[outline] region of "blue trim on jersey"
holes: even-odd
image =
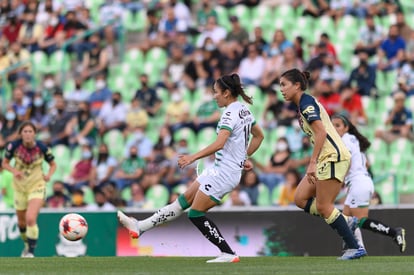
[[[341,156],[340,151],[338,147],[332,138],[331,138],[329,134],[327,134],[327,139],[332,145],[335,149],[337,153],[338,156],[338,160],[337,160],[339,163]]]
[[[330,168],[331,172],[331,178],[336,178],[335,175],[335,165],[332,161],[330,164],[331,166],[331,170]]]

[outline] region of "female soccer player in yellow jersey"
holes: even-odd
[[[46,182],[49,181],[56,169],[54,158],[49,148],[41,142],[35,139],[36,131],[36,127],[32,122],[26,121],[21,124],[18,131],[20,138],[6,145],[6,151],[2,164],[4,168],[13,174],[14,204],[18,220],[18,225],[25,245],[22,253],[22,257],[34,257],[34,251],[37,243],[39,232],[37,224],[37,218],[40,210],[44,203],[46,188]],[[43,173],[42,166],[44,160],[48,162],[49,166],[48,173]],[[14,157],[15,163],[13,168],[10,162]]]
[[[299,184],[295,194],[295,204],[306,212],[315,215],[322,216],[329,225],[342,237],[348,248],[345,252],[339,259],[344,260],[356,259],[366,255],[365,249],[359,246],[345,218],[339,210],[334,206],[334,202],[340,190],[350,165],[350,153],[342,141],[332,124],[326,111],[320,103],[312,96],[306,93],[310,74],[296,69],[292,69],[285,72],[281,75],[280,82],[281,92],[285,100],[293,102],[298,108],[298,119],[302,129],[310,138],[314,146],[310,161],[307,168],[306,174]]]

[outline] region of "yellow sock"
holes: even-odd
[[[312,203],[310,207],[309,213],[312,215],[317,216],[321,216],[319,212],[317,211],[316,204],[316,200],[315,198],[312,202]]]
[[[27,226],[27,230],[26,234],[28,239],[37,240],[39,235],[39,229],[37,225],[37,224],[33,226]]]
[[[341,214],[341,213],[338,209],[334,208],[334,209],[331,213],[329,217],[325,219],[326,223],[328,224],[332,224]]]

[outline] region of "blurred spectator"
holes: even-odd
[[[400,10],[395,13],[396,15],[396,24],[398,28],[400,36],[402,37],[405,42],[406,42],[410,39],[411,35],[411,34],[414,30],[408,25],[406,21],[405,16],[402,10]]]
[[[76,190],[81,188],[85,186],[91,185],[90,180],[92,177],[93,160],[93,156],[92,147],[87,144],[82,144],[81,149],[81,159],[76,162],[72,168],[69,176],[65,183],[66,188],[72,193]]]
[[[99,20],[99,25],[104,27],[102,35],[105,39],[112,50],[115,50],[114,44],[116,40],[120,37],[122,28],[122,23],[126,14],[126,11],[118,1],[107,1],[100,7],[98,16]]]
[[[0,124],[1,124],[0,135],[0,149],[4,149],[6,144],[16,139],[17,139],[18,135],[17,131],[19,126],[21,122],[15,112],[11,106],[7,106],[6,112],[5,113],[4,118],[0,118],[2,120]]]
[[[72,202],[71,207],[82,207],[82,208],[87,206],[87,204],[84,199],[84,191],[81,189],[75,189],[72,193]]]
[[[268,88],[270,89],[265,90],[266,98],[264,109],[261,120],[264,128],[270,130],[274,129],[278,126],[289,126],[296,117],[296,108],[290,103],[281,101],[278,97],[274,89]]]
[[[351,122],[355,125],[366,125],[368,122],[368,118],[365,112],[362,102],[361,96],[357,93],[355,89],[354,89],[349,86],[346,86],[341,89],[340,94],[341,107],[343,111],[346,111]]]
[[[13,90],[12,99],[11,105],[17,117],[20,121],[23,121],[29,119],[31,103],[31,99],[27,96],[26,96],[24,92],[21,88],[17,87],[16,86]]]
[[[120,190],[116,188],[116,184],[112,181],[107,181],[102,187],[102,191],[103,191],[108,202],[112,204],[113,206],[118,207],[125,207],[127,204],[125,200],[120,196]]]
[[[212,4],[210,0],[202,0],[201,2],[200,9],[197,10],[197,14],[196,17],[197,21],[197,25],[199,29],[199,31],[203,31],[207,23],[208,17],[213,17],[217,20],[218,19],[218,15]]]
[[[162,125],[159,130],[158,141],[157,139],[156,146],[159,146],[163,148],[172,148],[172,147],[174,143],[174,139],[171,131],[169,127],[165,125]]]
[[[404,92],[407,96],[413,96],[414,94],[414,54],[408,61],[408,62],[404,64],[398,74],[398,85],[400,90]]]
[[[213,16],[211,16],[207,18],[207,23],[205,28],[201,33],[198,38],[196,43],[196,47],[199,48],[203,46],[206,38],[211,38],[214,44],[214,45],[218,46],[221,42],[225,40],[227,33],[226,29],[218,25],[217,22],[216,18]]]
[[[356,44],[355,48],[354,53],[357,54],[361,51],[366,52],[370,57],[376,55],[378,49],[382,42],[384,38],[384,30],[380,24],[375,24],[374,17],[371,15],[367,15],[365,18],[365,24],[359,30],[359,38]]]
[[[61,13],[61,9],[62,7],[60,3],[57,3],[60,1],[50,0],[46,0],[41,2],[40,2],[37,10],[38,10],[36,17],[36,21],[37,23],[42,25],[43,26],[47,25],[47,23],[53,15]]]
[[[2,168],[2,159],[0,156],[0,194],[2,198],[1,198],[5,205],[6,209],[13,209],[14,207],[14,199],[13,178],[13,174],[6,170]]]
[[[302,36],[296,36],[293,42],[293,47],[295,54],[296,58],[297,57],[303,64],[305,59],[304,53],[305,55],[303,46],[304,40]]]
[[[180,91],[176,87],[170,94],[171,99],[168,103],[166,107],[165,116],[165,124],[171,127],[173,133],[181,128],[191,126],[190,109],[190,103],[184,99]]]
[[[76,15],[75,11],[67,11],[65,18],[64,31],[65,39],[68,40],[80,35],[89,28],[81,22]],[[76,53],[77,60],[81,62],[83,58],[84,53],[89,50],[89,43],[84,39],[77,39],[74,43],[70,44],[66,50],[70,53]]]
[[[242,84],[247,85],[259,85],[263,75],[265,67],[265,62],[263,57],[259,54],[258,50],[254,44],[250,44],[247,49],[248,53],[246,57],[242,59],[239,67],[238,72],[240,76]]]
[[[91,211],[115,211],[116,207],[108,201],[107,197],[106,197],[104,192],[103,192],[101,187],[96,187],[93,189],[94,197],[94,203],[88,204],[85,208],[86,210]]]
[[[384,39],[379,48],[377,54],[378,58],[378,62],[377,69],[383,71],[387,71],[394,70],[398,69],[401,65],[405,58],[404,54],[406,45],[404,39],[400,36],[398,26],[394,24],[389,27],[388,38]]]
[[[27,12],[24,16],[24,22],[19,30],[18,40],[22,45],[22,46],[26,48],[31,52],[35,52],[38,48],[38,42],[43,32],[44,31],[42,26],[35,21],[36,16],[35,12]]]
[[[126,115],[125,121],[126,125],[124,132],[124,137],[126,138],[138,127],[145,129],[146,129],[149,122],[149,117],[145,109],[143,108],[142,108],[140,100],[136,98],[133,98],[130,105],[127,110]]]
[[[65,187],[62,181],[55,181],[53,184],[53,194],[47,198],[45,203],[45,207],[52,208],[59,208],[61,209],[66,208],[71,206],[71,200],[65,193]]]
[[[78,12],[77,16],[80,23],[82,23],[88,30],[93,29],[96,27],[96,23],[91,16],[91,13],[89,9],[85,7],[82,7]]]
[[[188,38],[188,33],[186,32],[181,31],[179,32],[178,32],[175,39],[174,40],[174,45],[175,45],[181,48],[185,56],[187,56],[191,55],[194,51],[195,47],[194,49],[193,43],[190,42]]]
[[[259,197],[259,191],[258,186],[260,183],[258,176],[258,174],[252,169],[253,170],[244,171],[241,178],[240,183],[241,190],[247,193],[251,202],[252,205],[257,205],[258,195]]]
[[[186,65],[186,58],[183,52],[182,48],[175,44],[173,44],[170,49],[171,49],[171,55],[168,61],[168,63],[162,75],[162,80],[161,86],[167,87],[167,89],[170,89],[177,85],[181,86],[183,84],[183,77]]]
[[[2,71],[6,69],[10,66],[10,59],[7,53],[7,49],[5,45],[1,45],[0,43],[0,71]],[[6,79],[1,79],[3,77],[0,77],[1,81],[6,81]],[[6,76],[7,78],[7,73]]]
[[[305,67],[305,70],[310,72],[309,89],[313,90],[315,84],[318,80],[319,79],[320,71],[324,65],[324,60],[327,54],[327,50],[326,43],[320,43],[316,45],[315,46],[311,52],[311,55]]]
[[[183,79],[186,87],[193,93],[198,88],[202,88],[206,86],[206,84],[211,82],[212,78],[213,70],[210,66],[210,63],[208,59],[206,59],[205,50],[200,48],[195,50],[191,57],[190,61],[186,65],[184,70]]]
[[[286,127],[285,137],[286,137],[291,153],[291,156],[298,151],[302,149],[302,139],[304,135],[299,122],[297,119],[293,120],[290,126]]]
[[[310,139],[307,135],[303,135],[302,138],[301,145],[301,149],[291,153],[291,168],[293,168],[297,170],[300,174],[304,176],[313,151],[312,145],[311,144]]]
[[[405,55],[406,60],[411,61],[409,60],[414,60],[414,31],[413,29],[409,38],[406,42],[406,46]]]
[[[107,86],[107,82],[106,75],[101,73],[96,76],[95,81],[95,91],[90,94],[89,99],[88,99],[90,104],[91,110],[91,112],[94,117],[98,115],[104,103],[112,98],[112,92]]]
[[[143,178],[140,185],[146,190],[150,187],[160,183],[165,178],[169,168],[169,162],[165,156],[164,147],[158,144],[154,146],[147,160]]]
[[[21,66],[20,66],[9,73],[9,81],[13,83],[20,77],[24,77],[28,79],[32,78],[31,77],[31,66],[30,62],[26,62],[30,59],[30,52],[24,48],[22,48],[20,43],[19,42],[15,42],[10,45],[8,56],[9,54],[10,66],[12,66],[16,64],[21,64]]]
[[[159,28],[160,18],[157,10],[152,9],[148,9],[146,13],[147,18],[146,22],[145,31],[144,33],[146,34],[141,43],[140,42],[138,48],[144,52],[146,52],[151,48],[157,46],[163,46],[163,39],[160,33],[159,32]]]
[[[187,30],[187,27],[185,22],[178,19],[174,11],[174,7],[167,7],[165,11],[165,16],[161,20],[159,23],[159,35],[161,46],[165,47],[175,40],[178,32]]]
[[[103,137],[108,131],[115,130],[123,131],[126,125],[125,121],[127,110],[127,105],[122,102],[122,96],[120,92],[113,92],[111,101],[107,100],[103,105],[97,117],[97,124],[100,136]]]
[[[58,50],[63,44],[65,37],[64,30],[64,26],[63,22],[59,19],[58,15],[51,15],[48,20],[44,30],[40,35],[38,45],[39,50],[43,50],[46,54],[50,55],[54,52]]]
[[[346,83],[348,76],[346,72],[343,67],[339,64],[337,64],[334,55],[329,54],[324,57],[324,64],[320,71],[319,80],[315,84],[314,96],[318,96],[322,93],[329,91],[335,92],[339,91],[340,87]]]
[[[5,25],[3,26],[2,31],[2,35],[0,39],[1,40],[5,40],[9,46],[10,45],[17,41],[20,30],[22,24],[18,17],[13,13],[12,13],[7,16],[7,21]]]
[[[53,96],[56,91],[60,90],[59,83],[55,74],[53,73],[44,73],[40,89],[41,91],[42,96],[44,100],[49,102]],[[70,110],[67,111],[70,112]]]
[[[377,129],[374,136],[380,138],[388,143],[392,143],[395,140],[399,138],[407,138],[413,141],[413,122],[412,113],[409,109],[405,107],[406,96],[404,92],[396,92],[393,96],[394,101],[394,105],[384,123],[387,129]]]
[[[52,112],[49,117],[48,125],[49,139],[47,142],[50,146],[54,146],[60,144],[68,146],[69,144],[69,133],[66,128],[68,124],[72,117],[72,115],[66,112],[66,103],[63,98],[63,96],[59,96],[55,98],[55,108]]]
[[[333,56],[335,60],[335,63],[338,64],[339,62],[335,46],[333,42],[331,40],[328,34],[327,33],[323,33],[320,35],[320,39],[319,43],[324,43],[326,46],[327,53],[329,56],[329,54]]]
[[[114,175],[114,181],[118,190],[122,190],[126,187],[128,187],[134,182],[139,183],[143,176],[145,168],[145,160],[138,155],[138,150],[136,146],[131,146],[129,149],[129,153],[128,157],[121,162],[118,167]]]
[[[158,112],[161,106],[162,101],[159,98],[155,89],[149,86],[148,79],[148,75],[146,74],[141,74],[140,76],[141,88],[137,90],[135,94],[135,98],[139,100],[142,108],[144,108],[150,117],[151,117],[155,116]]]
[[[78,110],[76,114],[70,120],[67,125],[66,131],[68,131],[70,136],[69,143],[72,148],[77,145],[87,144],[93,147],[96,143],[98,136],[98,132],[95,119],[93,117],[90,111],[89,102],[80,102],[78,106]]]
[[[315,1],[311,0],[303,0],[302,4],[304,8],[303,15],[304,16],[306,16],[319,17],[328,13],[329,9],[329,2],[325,0],[319,0]]]
[[[176,0],[169,0],[169,6],[173,8],[175,16],[179,21],[180,30],[185,30],[190,29],[188,28],[192,26],[192,17],[191,12],[188,6],[186,6],[183,2]]]
[[[134,128],[133,132],[130,136],[125,146],[125,156],[129,156],[131,146],[132,147],[133,146],[137,147],[138,151],[138,156],[141,158],[147,159],[150,155],[152,150],[153,145],[151,140],[146,136],[145,129],[140,127],[135,127],[137,128]]]
[[[114,172],[117,165],[117,162],[115,158],[109,155],[108,145],[104,143],[101,143],[98,148],[98,154],[97,158],[93,162],[91,176],[90,185],[97,187],[101,185],[105,182],[111,180]]]
[[[185,184],[192,179],[193,174],[195,170],[195,165],[190,165],[184,168],[180,168],[178,165],[178,159],[179,155],[187,154],[191,153],[188,147],[188,141],[183,138],[179,140],[174,145],[174,155],[170,159],[167,173],[162,181],[171,192],[173,188],[181,184]]]
[[[371,96],[376,94],[376,71],[374,67],[368,63],[368,54],[364,51],[359,51],[358,55],[359,59],[359,65],[355,68],[353,68],[348,79],[347,84],[348,86],[352,87],[352,89],[356,90],[359,95],[364,96]]]
[[[109,61],[110,57],[107,48],[104,48],[101,44],[101,40],[97,34],[92,34],[89,39],[89,43],[90,47],[89,50],[84,53],[82,61],[81,72],[83,79],[87,79],[95,77],[100,74],[108,75]]]
[[[69,90],[65,91],[64,96],[65,99],[67,103],[67,108],[68,112],[73,113],[77,113],[79,109],[79,104],[82,102],[88,102],[89,98],[92,94],[84,88],[83,85],[84,84],[82,79],[79,75],[74,77],[74,82],[75,86],[73,90]]]
[[[226,200],[222,203],[222,207],[242,206],[248,206],[252,205],[252,203],[248,194],[238,185],[230,192]]]
[[[257,5],[261,1],[259,0],[218,0],[217,3],[226,7],[226,8],[230,8],[235,6],[238,5],[245,5],[249,7],[253,7]]]
[[[270,57],[281,55],[284,51],[286,49],[293,46],[292,42],[288,40],[287,39],[283,30],[281,29],[276,29],[273,35],[272,41],[270,41],[268,45],[264,48],[264,52],[263,52],[265,56]]]
[[[260,26],[254,26],[253,32],[250,39],[250,43],[255,44],[256,48],[258,49],[260,54],[262,55],[264,50],[269,47],[267,40],[264,38],[263,33],[263,28]]]
[[[229,32],[227,34],[225,39],[226,43],[235,44],[245,47],[248,45],[249,41],[249,35],[245,28],[241,26],[238,16],[233,15],[229,17],[229,20],[231,24],[231,28]]]
[[[10,1],[6,0],[2,0],[1,2],[0,0],[0,24],[3,25],[6,21],[12,11],[11,4],[10,6]]]
[[[37,92],[34,96],[30,109],[29,114],[29,118],[32,123],[36,126],[37,132],[37,134],[41,140],[47,132],[48,115],[47,108],[47,104],[43,99],[41,94]]]
[[[285,137],[279,137],[276,143],[275,149],[267,163],[263,165],[261,160],[254,159],[256,166],[259,170],[258,174],[260,182],[264,183],[268,187],[270,191],[285,180],[284,175],[290,167],[291,163],[291,154],[287,140]]]
[[[139,183],[134,182],[130,185],[131,199],[127,202],[127,206],[129,207],[138,208],[144,208],[146,203],[146,200],[143,188],[141,186]]]
[[[233,45],[224,44],[220,46],[220,55],[218,59],[217,69],[218,68],[220,72],[220,73],[224,75],[233,73],[233,72],[237,71],[238,68],[240,64],[242,57],[241,53],[243,49],[239,50]]]
[[[289,169],[285,174],[285,181],[282,186],[281,188],[280,195],[278,199],[277,204],[283,206],[292,205],[294,204],[294,200],[295,192],[299,183],[301,179],[301,176],[297,170],[293,169]]]
[[[195,116],[193,119],[193,124],[192,128],[198,133],[200,131],[205,128],[210,127],[215,129],[220,118],[221,114],[220,109],[217,104],[213,97],[212,91],[210,87],[207,88],[199,91],[203,93],[202,94],[201,98],[198,103],[199,105],[196,111]]]
[[[326,82],[321,82],[319,95],[317,98],[318,100],[326,110],[327,114],[330,116],[337,112],[341,111],[342,108],[341,103],[341,96],[338,92],[333,90],[331,86]]]

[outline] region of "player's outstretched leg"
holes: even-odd
[[[206,217],[204,212],[199,211],[192,209],[190,209],[188,216],[190,220],[200,231],[209,241],[215,245],[220,249],[221,253],[217,258],[207,261],[207,263],[233,263],[241,261],[239,258],[227,243],[217,227],[213,222]]]
[[[21,257],[26,257],[28,255],[29,251],[29,247],[26,234],[26,227],[19,227],[20,234],[21,236],[22,241],[23,239],[24,246],[23,250],[21,254]]]
[[[173,220],[180,216],[184,211],[186,209],[190,206],[186,199],[185,199],[184,195],[180,195],[178,199],[172,203],[163,207],[157,211],[151,216],[141,221],[139,221],[131,217],[126,216],[125,214],[118,210],[118,218],[121,224],[128,229],[131,237],[133,238],[137,238],[145,232],[157,226]]]
[[[405,252],[406,246],[405,233],[405,229],[403,228],[397,227],[399,228],[393,228],[381,222],[367,217],[368,218],[363,218],[359,220],[358,226],[361,228],[387,236],[391,237],[399,247],[401,253]]]

